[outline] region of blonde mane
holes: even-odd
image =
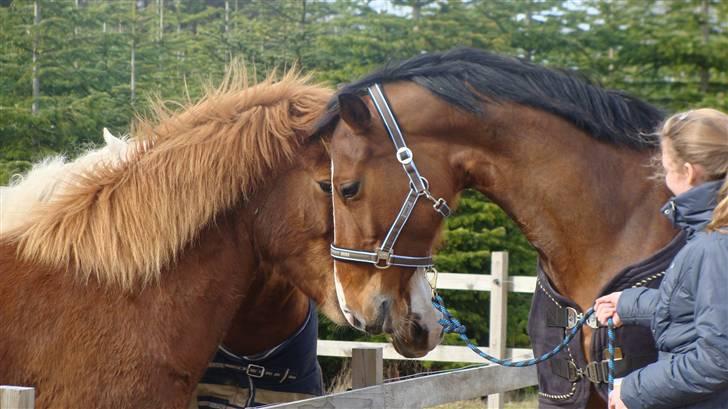
[[[209,91],[199,102],[185,106],[183,111],[172,112],[161,103],[155,104],[155,120],[138,120],[121,160],[106,160],[108,152],[81,165],[78,161],[68,164],[62,178],[62,187],[39,195],[19,221],[16,213],[11,228],[0,229],[0,239],[17,243],[20,257],[33,262],[74,269],[83,281],[95,276],[101,283],[121,285],[125,290],[159,281],[161,270],[175,260],[179,253],[216,214],[230,208],[253,192],[266,177],[290,162],[305,136],[309,134],[316,120],[323,112],[332,92],[291,71],[278,80],[272,76],[257,85],[249,86],[244,68],[232,68],[220,87]],[[30,183],[30,176],[0,196],[5,207],[18,201],[9,200],[38,185]]]
[[[79,172],[89,172],[99,164],[105,163],[110,165],[122,161],[125,157],[128,146],[126,141],[112,135],[105,127],[103,133],[103,138],[106,144],[104,147],[88,151],[73,162],[67,163],[65,156],[61,155],[46,158],[33,165],[32,169],[25,175],[14,175],[11,179],[9,186],[0,186],[0,237],[23,225],[28,215],[32,213],[37,206],[47,202],[67,186],[68,178]]]

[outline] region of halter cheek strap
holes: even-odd
[[[441,198],[436,199],[429,190],[429,185],[426,179],[421,176],[414,162],[413,153],[406,145],[403,134],[382,90],[378,83],[368,88],[368,92],[391,140],[394,145],[397,160],[402,166],[410,181],[410,190],[400,210],[381,245],[373,251],[359,250],[343,248],[331,245],[331,256],[338,260],[373,264],[376,268],[385,269],[393,265],[402,267],[423,268],[431,268],[434,264],[431,256],[402,256],[394,254],[393,249],[400,234],[407,222],[419,198],[423,197],[433,202],[433,209],[444,217],[448,217],[451,212],[445,200]]]

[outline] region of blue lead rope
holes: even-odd
[[[611,393],[614,388],[615,359],[615,350],[614,345],[616,341],[616,337],[614,329],[613,317],[608,319],[608,328],[607,332],[608,338],[608,351],[609,355],[608,366],[608,392]]]
[[[491,362],[502,366],[511,367],[522,367],[531,366],[547,360],[556,355],[570,343],[588,319],[594,312],[593,308],[588,309],[577,323],[564,338],[560,344],[556,346],[553,350],[539,357],[521,361],[514,361],[510,359],[500,359],[488,354],[472,343],[466,333],[466,327],[455,318],[451,314],[444,305],[443,299],[438,295],[434,295],[432,302],[433,306],[443,314],[444,318],[439,321],[446,333],[457,333],[461,340],[465,342],[467,347],[483,358]],[[608,379],[609,391],[611,392],[613,388],[614,372],[615,367],[614,356],[614,347],[615,337],[612,319],[610,317],[608,332],[608,349],[609,353],[608,374]]]

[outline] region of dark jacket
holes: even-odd
[[[623,379],[620,396],[629,409],[650,408],[684,408],[697,409],[728,408],[728,234],[703,230],[711,219],[718,191],[722,185],[722,180],[702,184],[672,199],[662,210],[674,223],[688,233],[688,243],[676,256],[658,289],[635,288],[625,290],[619,300],[617,311],[625,325],[643,325],[651,328],[659,354],[658,361],[632,373]]]

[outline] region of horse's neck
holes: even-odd
[[[255,269],[256,256],[254,251],[250,234],[245,232],[245,223],[240,221],[242,211],[238,208],[221,214],[203,230],[194,242],[183,250],[173,269],[163,276],[162,286],[169,295],[174,298],[175,308],[181,319],[187,320],[182,327],[188,338],[200,340],[211,355],[222,339],[233,318],[241,299],[241,294],[247,292]]]
[[[248,289],[247,293],[243,295],[240,306],[224,339],[223,344],[230,350],[239,355],[249,355],[262,352],[286,340],[301,327],[307,318],[309,309],[309,298],[282,278],[271,276],[263,271],[259,271],[255,281]]]
[[[623,268],[644,259],[666,245],[675,233],[665,218],[660,215],[659,209],[668,196],[667,189],[648,179],[652,170],[647,166],[651,153],[634,151],[600,143],[559,118],[535,110],[517,107],[502,115],[496,144],[491,136],[475,133],[470,137],[476,144],[473,155],[482,166],[469,173],[472,185],[500,205],[521,227],[525,235],[538,251],[545,270],[559,292],[571,298],[583,307],[589,307],[602,287]]]

